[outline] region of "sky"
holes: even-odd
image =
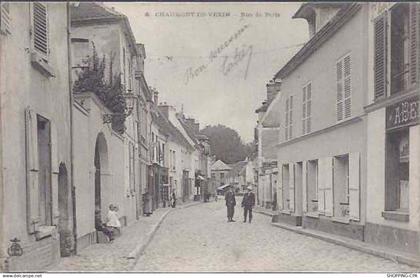
[[[185,115],[194,118],[200,122],[200,126],[223,124],[237,131],[245,143],[252,141],[257,118],[255,111],[266,98],[266,84],[275,74],[302,46],[308,39],[308,30],[306,20],[291,18],[301,3],[150,3],[117,2],[119,3],[105,3],[127,16],[137,42],[144,44],[146,49],[145,76],[149,86],[156,88],[159,92],[159,101],[173,106],[179,111],[183,110]]]

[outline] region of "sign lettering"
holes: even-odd
[[[419,113],[419,97],[415,96],[406,100],[401,101],[386,108],[386,119],[387,117],[386,126],[387,129],[392,129],[405,126],[415,125],[419,123],[420,116]]]

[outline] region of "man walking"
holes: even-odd
[[[246,222],[247,216],[249,212],[249,223],[251,223],[252,219],[252,209],[255,204],[255,195],[252,191],[252,187],[250,186],[247,187],[248,191],[248,192],[244,194],[244,196],[242,200],[242,204],[241,204],[244,209],[244,223]]]
[[[233,219],[234,212],[234,208],[236,205],[235,195],[233,190],[232,186],[229,186],[229,188],[226,194],[225,193],[225,198],[227,209],[227,214],[228,222],[235,222]]]

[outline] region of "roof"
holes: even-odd
[[[279,71],[275,74],[274,79],[281,79],[287,76],[301,64],[318,48],[325,42],[336,32],[350,19],[358,12],[362,5],[361,3],[346,3],[343,8],[338,11],[336,15],[311,38]]]
[[[193,147],[177,128],[168,120],[160,110],[157,110],[157,112],[154,119],[159,127],[161,132],[170,137],[168,139],[186,148],[191,150]]]
[[[309,13],[311,13],[312,8],[316,7],[325,8],[339,8],[346,4],[345,3],[333,2],[310,2],[306,3],[303,3],[300,7],[292,17],[293,18],[305,18],[307,17]]]
[[[219,171],[223,170],[230,171],[232,168],[226,164],[222,161],[221,160],[217,160],[216,162],[211,165],[211,170],[217,170],[215,171],[219,170]]]
[[[177,117],[182,126],[186,132],[187,134],[196,145],[200,143],[198,141],[196,135],[192,129],[191,129],[189,125],[186,124],[183,120],[183,118],[181,114],[177,114]]]
[[[229,165],[232,169],[229,174],[231,176],[238,176],[241,172],[244,167],[245,167],[248,162],[246,161],[240,161],[233,164],[229,164]]]
[[[101,3],[95,2],[80,2],[77,6],[71,4],[71,21],[72,25],[81,26],[89,24],[96,24],[106,22],[121,22],[126,30],[129,43],[133,52],[137,55],[139,55],[137,46],[136,45],[136,40],[133,33],[128,19],[124,14],[120,13],[113,9],[108,7]]]

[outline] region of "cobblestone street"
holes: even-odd
[[[368,272],[418,271],[418,269],[340,246],[271,226],[269,217],[254,213],[254,219],[252,224],[242,222],[242,209],[236,205],[235,217],[236,223],[227,223],[224,199],[218,202],[212,202],[175,211],[168,215],[157,232],[153,240],[135,265],[134,271],[227,271],[325,271]]]

